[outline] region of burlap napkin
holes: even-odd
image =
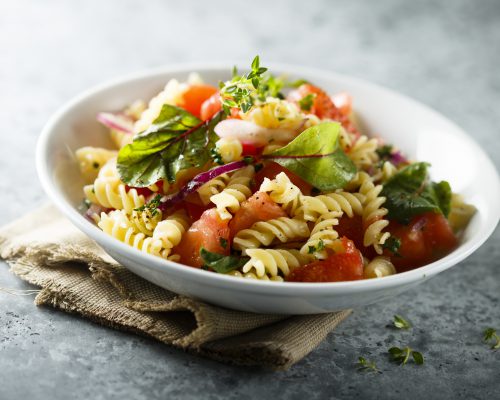
[[[149,336],[168,344],[218,360],[241,365],[256,365],[279,369],[287,369],[314,349],[351,311],[344,311],[335,313],[303,316],[262,315],[231,310],[207,304],[169,292],[133,274],[118,264],[91,240],[79,231],[52,206],[48,205],[37,210],[0,229],[0,253],[17,276],[42,288],[35,300],[36,305],[48,305],[69,312],[77,313],[104,325]]]

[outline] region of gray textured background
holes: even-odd
[[[84,89],[107,79],[148,67],[188,61],[250,60],[257,52],[266,61],[294,63],[335,70],[388,86],[430,105],[461,125],[480,143],[499,168],[500,164],[499,118],[500,94],[500,1],[347,1],[199,1],[89,1],[85,2],[18,0],[0,2],[0,116],[2,123],[0,138],[0,224],[11,220],[45,201],[34,168],[34,145],[42,125],[60,105]],[[494,352],[481,342],[482,329],[490,325],[500,330],[500,271],[499,228],[487,243],[466,261],[424,285],[386,303],[360,309],[304,360],[288,371],[278,373],[227,366],[185,354],[149,340],[107,329],[73,316],[45,308],[35,309],[32,297],[14,297],[0,292],[0,399],[19,398],[81,399],[86,398],[232,398],[327,398],[386,399],[399,398],[479,399],[500,397],[500,351]],[[425,353],[426,365],[399,367],[387,362],[386,351],[391,345],[409,343]],[[360,374],[354,365],[359,355],[376,360],[384,374]],[[399,333],[387,327],[394,313],[404,314],[415,324],[414,330]],[[6,265],[0,262],[0,287],[27,288],[8,272]]]

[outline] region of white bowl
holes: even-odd
[[[500,212],[497,201],[500,197],[500,187],[498,175],[493,165],[481,148],[457,126],[438,113],[415,101],[379,86],[330,72],[272,64],[271,69],[275,74],[286,73],[292,78],[302,78],[315,83],[329,92],[346,91],[353,96],[355,109],[366,132],[381,136],[398,147],[411,158],[432,163],[431,174],[434,180],[447,179],[455,192],[462,193],[478,210],[466,231],[458,248],[446,257],[418,269],[383,278],[348,282],[322,283],[282,283],[240,279],[189,267],[145,254],[107,235],[81,215],[77,208],[83,197],[82,188],[83,182],[72,153],[81,146],[111,146],[105,129],[95,119],[99,111],[120,110],[137,98],[149,99],[161,89],[170,78],[185,80],[189,72],[197,70],[208,83],[216,84],[219,80],[229,78],[230,63],[223,66],[202,64],[163,68],[116,80],[87,91],[61,108],[50,120],[42,131],[37,148],[37,169],[44,189],[57,206],[75,225],[99,244],[115,259],[136,274],[171,291],[232,309],[263,313],[300,314],[323,313],[370,304],[398,294],[455,265],[476,250],[488,237],[497,225]]]

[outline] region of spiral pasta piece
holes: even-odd
[[[294,269],[309,262],[312,258],[306,255],[302,255],[298,250],[268,249],[249,249],[244,252],[251,258],[242,268],[241,272],[244,274],[252,272],[260,279],[267,275],[270,279],[281,275],[285,277]]]
[[[281,217],[272,220],[256,222],[251,228],[239,231],[234,238],[233,243],[233,247],[239,250],[243,250],[265,246],[269,246],[273,241],[278,240],[283,243],[299,239],[306,239],[310,234],[308,226],[306,222],[299,219],[294,219],[286,217]]]
[[[302,194],[299,188],[291,182],[287,175],[283,172],[281,172],[272,180],[265,178],[260,187],[259,191],[268,192],[272,200],[278,204],[280,204],[285,211],[290,215],[294,216],[296,214],[296,210],[300,207]]]
[[[248,166],[235,172],[231,177],[226,188],[221,192],[210,197],[210,200],[215,204],[221,219],[232,219],[232,214],[238,211],[242,202],[246,200],[252,193],[250,188],[250,184],[254,174],[254,170],[253,166]]]
[[[173,247],[177,246],[180,242],[184,233],[185,233],[188,228],[190,223],[189,219],[184,211],[178,211],[157,224],[152,235],[153,239],[157,239],[161,241],[164,248],[170,252]]]
[[[366,136],[363,135],[355,142],[347,153],[348,157],[353,161],[357,168],[361,170],[370,168],[373,165],[380,159],[376,151],[378,147],[378,140],[374,138],[370,139]]]
[[[215,144],[217,150],[221,157],[223,162],[227,163],[239,160],[242,158],[242,154],[243,148],[241,143],[238,139],[234,138],[220,138]]]
[[[332,211],[344,213],[350,218],[351,218],[355,215],[362,215],[363,211],[363,203],[365,199],[364,195],[357,193],[351,193],[339,190],[335,192],[323,195],[313,196],[301,196],[301,206],[296,210],[296,214],[308,221],[316,221],[320,216]]]
[[[252,279],[267,281],[272,281],[283,282],[284,280],[281,276],[277,275],[277,276],[270,277],[267,275],[262,276],[264,277],[259,277],[254,273],[250,272],[246,273],[242,273],[239,271],[235,270],[230,272],[227,275],[241,278]]]
[[[206,205],[211,202],[210,201],[211,196],[220,193],[227,185],[230,179],[230,174],[224,173],[209,181],[201,186],[197,191],[203,204]]]
[[[382,246],[390,236],[390,233],[382,231],[390,224],[384,217],[388,214],[388,210],[382,207],[386,199],[384,196],[379,196],[381,191],[383,190],[383,186],[374,184],[371,177],[365,172],[359,172],[357,180],[362,183],[358,192],[365,196],[365,201],[363,205],[363,213],[362,218],[365,229],[363,243],[365,247],[373,246],[375,250],[378,254],[382,254],[383,250]]]
[[[124,183],[120,179],[116,170],[116,159],[110,159],[100,171],[93,185],[88,185],[84,186],[84,193],[87,199],[92,202],[105,208],[113,208],[119,210],[125,210],[128,215],[135,209],[140,207],[145,204],[145,199],[143,195],[139,195],[136,189],[131,188],[127,191]]]
[[[164,258],[167,258],[169,254],[163,248],[161,240],[155,239],[151,237],[147,237],[144,233],[137,231],[131,223],[126,213],[122,210],[114,210],[107,214],[102,212],[98,225],[104,232],[117,239],[143,252]]]
[[[378,168],[373,175],[372,178],[374,182],[380,182],[384,183],[390,179],[398,172],[398,168],[393,164],[389,161],[384,161],[381,167],[382,168]]]
[[[326,249],[328,248],[337,251],[343,249],[339,249],[338,232],[333,228],[339,223],[338,218],[342,216],[342,211],[331,211],[323,214],[318,218],[312,230],[309,238],[299,251],[303,254],[313,254],[318,259],[325,259],[328,255]]]
[[[396,274],[396,270],[394,266],[388,257],[377,256],[365,266],[363,275],[365,279],[378,278],[391,275]]]
[[[153,232],[158,224],[162,219],[162,213],[160,209],[155,210],[154,215],[151,210],[146,208],[144,211],[133,210],[130,217],[130,221],[134,228],[147,236],[152,236]]]
[[[100,169],[104,165],[111,159],[117,156],[117,152],[115,151],[97,147],[86,146],[78,149],[75,153],[76,158],[79,164],[80,170],[84,178],[85,182],[91,182],[97,178]]]

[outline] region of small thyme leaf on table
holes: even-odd
[[[360,356],[357,363],[358,367],[358,371],[364,371],[371,372],[382,373],[377,367],[375,363],[376,362],[366,360],[365,358]]]
[[[402,366],[406,364],[410,359],[411,356],[417,365],[422,365],[424,362],[424,357],[420,352],[412,350],[409,346],[403,348],[393,347],[388,350],[390,356],[393,361],[398,362]]]
[[[495,342],[491,345],[491,349],[495,350],[500,349],[500,337],[496,332],[496,330],[490,327],[490,328],[485,329],[483,333],[483,341],[485,342],[489,342],[493,341]]]
[[[406,320],[402,317],[398,315],[394,315],[393,326],[399,329],[407,329],[411,328],[411,324]]]

